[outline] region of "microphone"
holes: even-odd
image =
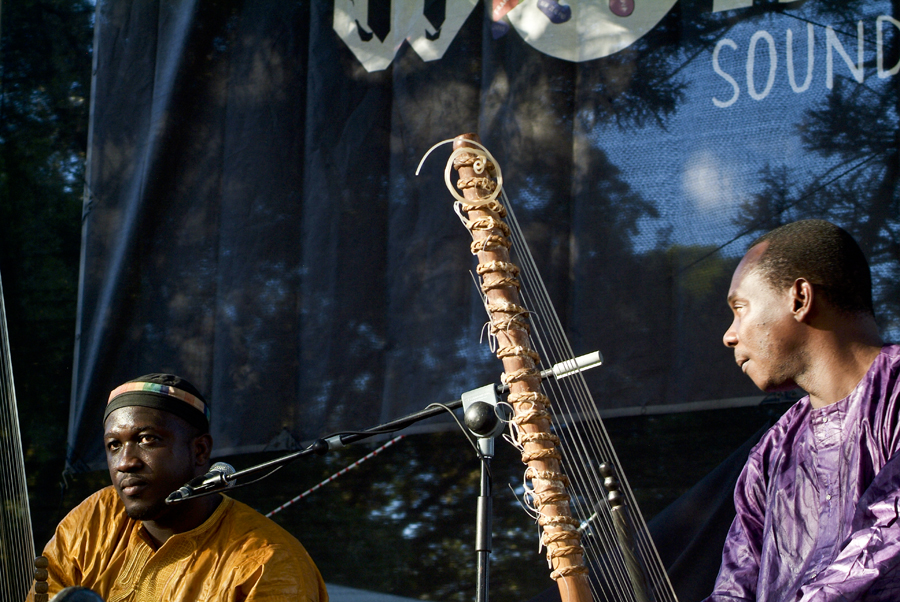
[[[217,462],[211,466],[208,472],[193,479],[166,498],[165,503],[168,504],[179,502],[185,499],[210,490],[216,491],[230,487],[234,485],[234,481],[227,481],[225,477],[235,473],[236,471],[234,467],[224,462]]]

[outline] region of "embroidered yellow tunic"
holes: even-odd
[[[307,552],[291,534],[244,504],[225,496],[209,519],[193,530],[172,536],[156,551],[140,522],[128,518],[114,488],[107,487],[86,499],[61,522],[44,552],[49,561],[49,581],[51,595],[68,586],[79,585],[93,590],[108,602],[239,602],[284,601],[324,602],[328,600],[323,580]]]

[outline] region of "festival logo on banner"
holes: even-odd
[[[676,0],[570,0],[566,3],[559,0],[485,0],[490,5],[494,38],[498,38],[510,31],[510,23],[527,43],[543,53],[570,61],[584,61],[607,56],[628,46],[652,29],[672,7]],[[440,60],[479,0],[444,0],[442,9],[438,15],[426,15],[425,0],[391,0],[390,15],[371,15],[369,0],[335,0],[333,28],[368,72],[382,70],[388,66],[403,43],[407,41],[424,61]]]
[[[492,32],[495,39],[507,34],[513,28],[530,45],[541,52],[565,60],[580,62],[605,57],[625,49],[653,29],[671,9],[677,0],[483,0],[492,18]],[[393,0],[371,8],[368,0],[335,0],[333,28],[368,72],[386,69],[404,42],[408,42],[423,61],[433,61],[441,58],[479,0],[445,0],[426,4],[424,0]],[[754,0],[712,0],[712,13],[751,7]],[[791,0],[778,0],[783,4]]]

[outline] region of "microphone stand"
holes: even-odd
[[[499,394],[508,391],[509,386],[492,384],[464,393],[461,399],[444,404],[435,404],[417,412],[363,431],[338,434],[317,440],[304,449],[231,474],[223,474],[196,488],[179,499],[166,503],[173,504],[232,488],[245,486],[264,478],[276,470],[304,456],[312,454],[323,455],[332,450],[375,436],[395,432],[421,421],[462,407],[466,427],[477,439],[478,456],[481,462],[480,485],[476,511],[477,590],[476,602],[488,602],[489,565],[492,548],[492,479],[490,463],[494,455],[494,440],[502,431],[512,412],[508,405],[500,405]],[[542,379],[552,376],[560,379],[600,365],[603,359],[598,350],[592,353],[561,362],[541,372]],[[233,483],[243,478],[260,474],[267,473],[248,483]]]

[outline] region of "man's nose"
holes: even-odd
[[[735,319],[730,326],[726,331],[723,337],[723,344],[727,347],[732,348],[736,346],[738,342],[737,331],[736,325],[738,321]]]
[[[123,446],[119,456],[116,468],[119,472],[130,472],[139,468],[142,464],[136,444],[132,442],[126,442]]]

